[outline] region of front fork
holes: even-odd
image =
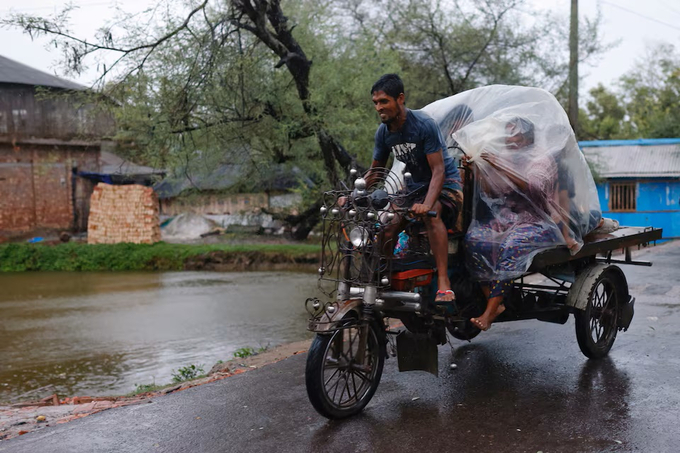
[[[343,350],[343,343],[349,340],[350,344],[346,346],[352,348],[356,347],[356,351],[352,353],[354,365],[364,365],[369,333],[375,323],[382,324],[376,320],[374,308],[377,295],[377,288],[373,286],[369,286],[364,288],[363,302],[356,307],[359,309],[357,313],[358,317],[356,327],[358,330],[358,337],[355,344],[352,344],[353,341],[351,333],[347,339],[344,331],[350,332],[350,329],[343,329],[342,334],[336,336],[334,348],[338,352]],[[341,282],[338,287],[338,301],[346,300],[349,295],[349,284]]]
[[[358,349],[355,358],[356,364],[364,365],[366,347],[367,347],[369,331],[374,322],[374,308],[378,294],[378,290],[376,286],[365,286],[363,294],[363,303],[360,309],[358,323],[359,335],[357,347]],[[351,276],[351,271],[350,269],[353,257],[351,253],[347,253],[341,263],[340,275],[343,275],[343,280],[339,282],[337,290],[337,301],[341,302],[349,299],[351,286],[348,282]],[[343,335],[337,337],[340,344],[335,346],[342,350],[341,344],[344,340]]]

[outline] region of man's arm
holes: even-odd
[[[380,168],[385,167],[387,163],[387,159],[383,160],[378,160],[374,159],[368,172],[366,178],[366,186],[371,187],[376,180],[378,175],[372,170],[377,167]]]
[[[421,204],[414,204],[412,207],[413,212],[419,215],[423,215],[432,210],[433,207],[438,199],[444,184],[445,169],[443,157],[443,152],[441,149],[437,152],[426,155],[432,174],[427,194],[423,203]]]
[[[504,161],[488,151],[483,151],[480,155],[481,159],[487,162],[495,169],[500,172],[506,177],[522,192],[526,192],[528,187],[526,179],[522,176],[516,173],[513,169],[506,165]]]

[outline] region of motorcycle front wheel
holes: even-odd
[[[379,384],[383,370],[385,355],[384,333],[377,322],[367,323],[359,321],[355,313],[350,313],[343,318],[338,329],[330,333],[317,334],[309,350],[306,365],[306,386],[309,399],[314,408],[323,416],[330,419],[341,419],[360,413],[373,396]]]

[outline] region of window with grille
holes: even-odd
[[[610,183],[610,197],[609,199],[610,211],[636,211],[636,183]]]

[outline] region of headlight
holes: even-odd
[[[388,193],[382,189],[378,189],[372,192],[370,196],[373,207],[378,210],[384,209],[389,203],[389,198]]]
[[[354,227],[350,232],[349,237],[352,244],[356,247],[363,247],[368,244],[369,237],[369,233],[366,228],[360,227]]]

